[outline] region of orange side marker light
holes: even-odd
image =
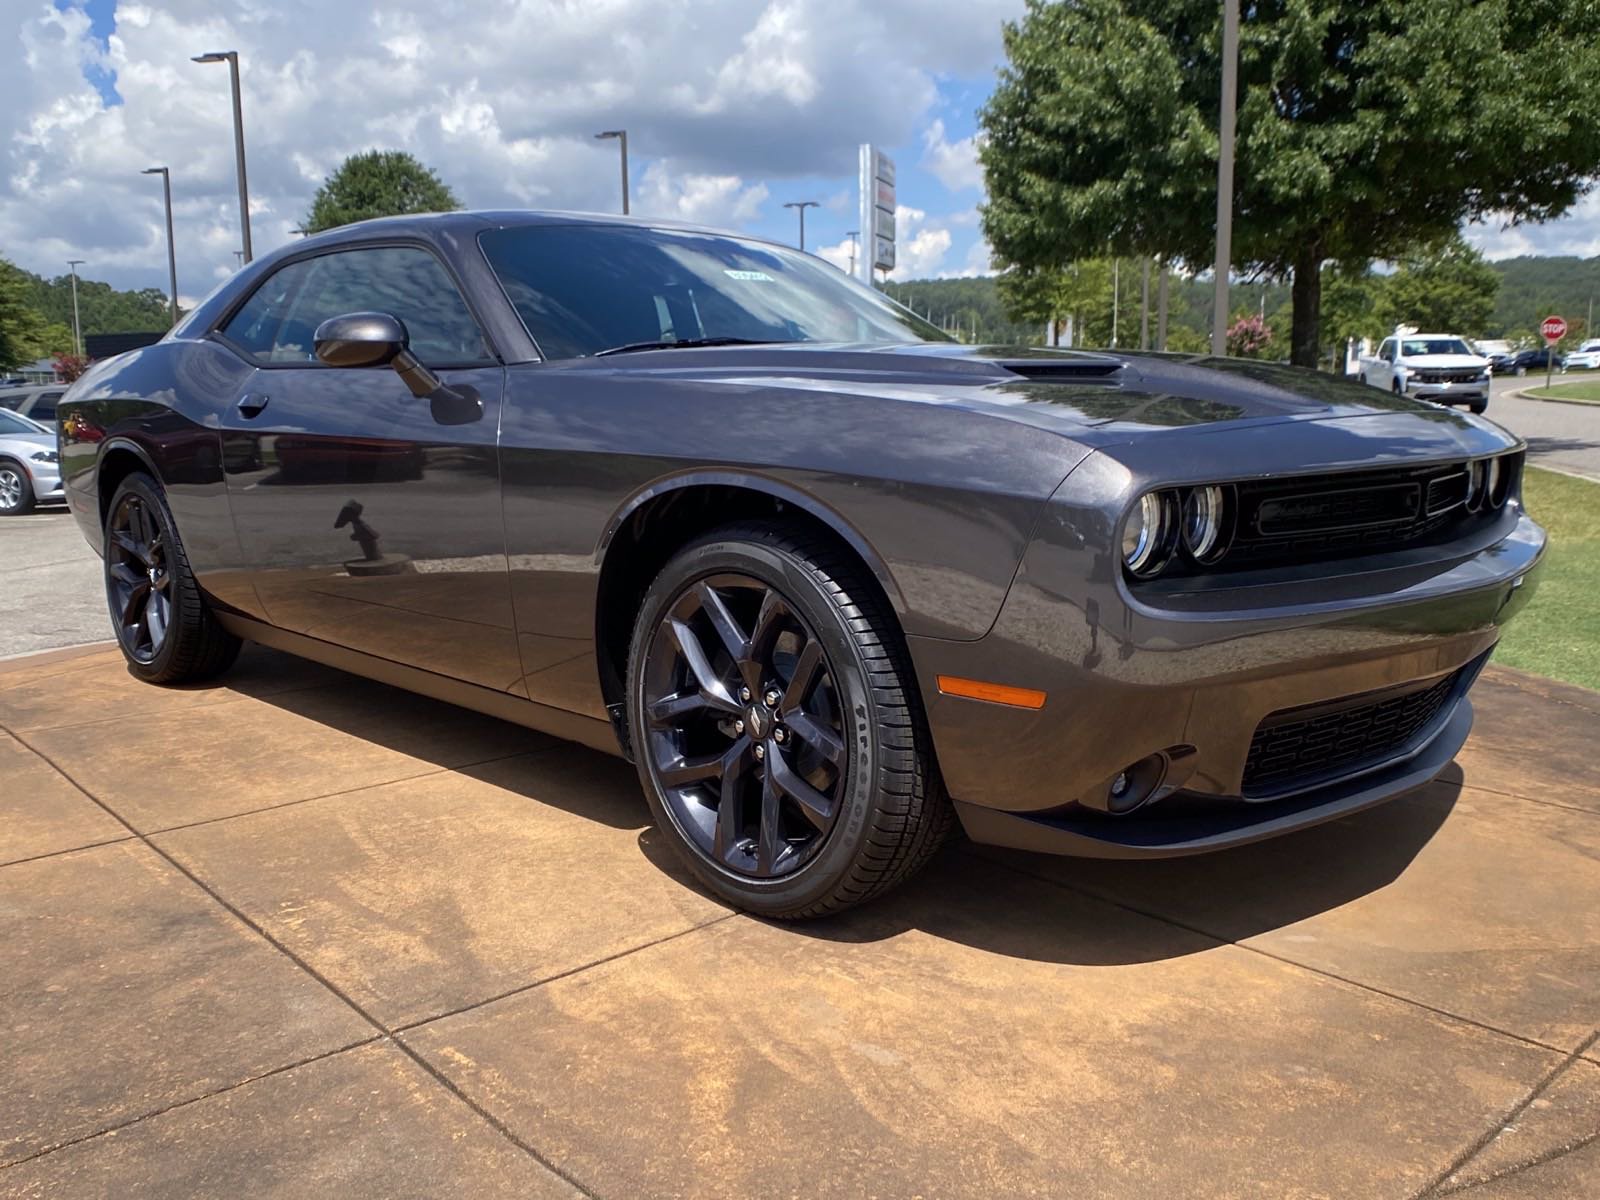
[[[1042,709],[1048,695],[1043,691],[951,676],[939,675],[937,679],[938,689],[943,694],[1033,710]]]

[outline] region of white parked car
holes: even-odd
[[[1362,355],[1358,372],[1363,383],[1402,395],[1445,405],[1466,405],[1476,414],[1487,410],[1489,395],[1490,371],[1488,359],[1474,351],[1463,338],[1454,335],[1417,333],[1385,338],[1374,355]]]
[[[1576,369],[1600,369],[1600,339],[1590,339],[1583,342],[1578,348],[1565,356],[1562,369],[1567,372]]]
[[[29,512],[37,501],[64,501],[63,486],[59,468],[57,438],[54,431],[27,417],[0,407],[0,517]]]

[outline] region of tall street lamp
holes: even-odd
[[[627,130],[608,130],[594,135],[597,140],[618,139],[620,144],[622,211],[623,215],[628,215],[630,211],[628,169]]]
[[[143,170],[140,174],[147,175],[159,174],[163,180],[164,191],[171,306],[172,323],[176,325],[179,319],[171,190],[169,169],[164,166]]]
[[[235,140],[237,176],[242,236],[243,262],[248,263],[253,257],[248,204],[248,195],[238,60],[237,51],[211,52],[193,57],[192,61],[199,63],[227,62],[230,69]]]
[[[855,277],[856,273],[855,269],[859,231],[848,231],[846,235],[850,241],[850,268],[848,273],[851,278]]]
[[[80,358],[83,354],[83,347],[79,312],[77,282],[78,278],[76,267],[83,264],[86,260],[68,260],[71,273],[71,288],[73,304],[73,322],[75,354]]]
[[[804,214],[806,207],[819,207],[819,202],[811,201],[803,201],[799,202],[786,202],[783,207],[797,210],[799,218],[799,249],[803,251],[805,247],[805,219]]]
[[[1231,236],[1239,28],[1239,0],[1223,0],[1222,78],[1216,231],[1216,250],[1214,292],[1214,317],[1211,344],[1212,355],[1221,356],[1226,352],[1229,274],[1231,263]]]

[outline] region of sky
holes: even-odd
[[[239,237],[228,68],[191,63],[194,54],[234,48],[240,55],[254,250],[259,255],[292,239],[318,185],[349,154],[373,148],[408,150],[437,171],[466,206],[616,211],[620,203],[617,144],[592,138],[601,129],[629,130],[633,213],[731,228],[793,242],[798,221],[785,201],[818,201],[807,213],[807,247],[843,265],[856,220],[856,146],[870,141],[892,155],[898,168],[899,279],[988,273],[977,212],[984,195],[974,144],[976,117],[1002,61],[1001,24],[1022,14],[1023,0],[390,0],[370,4],[343,0],[0,0],[0,27],[21,30],[0,55],[0,140],[7,163],[0,199],[0,255],[47,277],[66,273],[68,259],[83,258],[82,274],[123,287],[167,287],[161,181],[139,171],[164,164],[172,170],[180,298],[188,305],[233,272]],[[1466,235],[1493,259],[1521,253],[1600,255],[1600,197],[1590,196],[1568,219],[1538,227],[1473,226]]]

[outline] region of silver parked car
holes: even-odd
[[[0,408],[0,516],[17,515],[31,510],[37,502],[62,501],[64,497],[55,432],[37,421],[5,408]]]
[[[52,428],[56,419],[56,406],[67,389],[67,384],[48,384],[0,390],[0,408],[13,410],[39,423]]]

